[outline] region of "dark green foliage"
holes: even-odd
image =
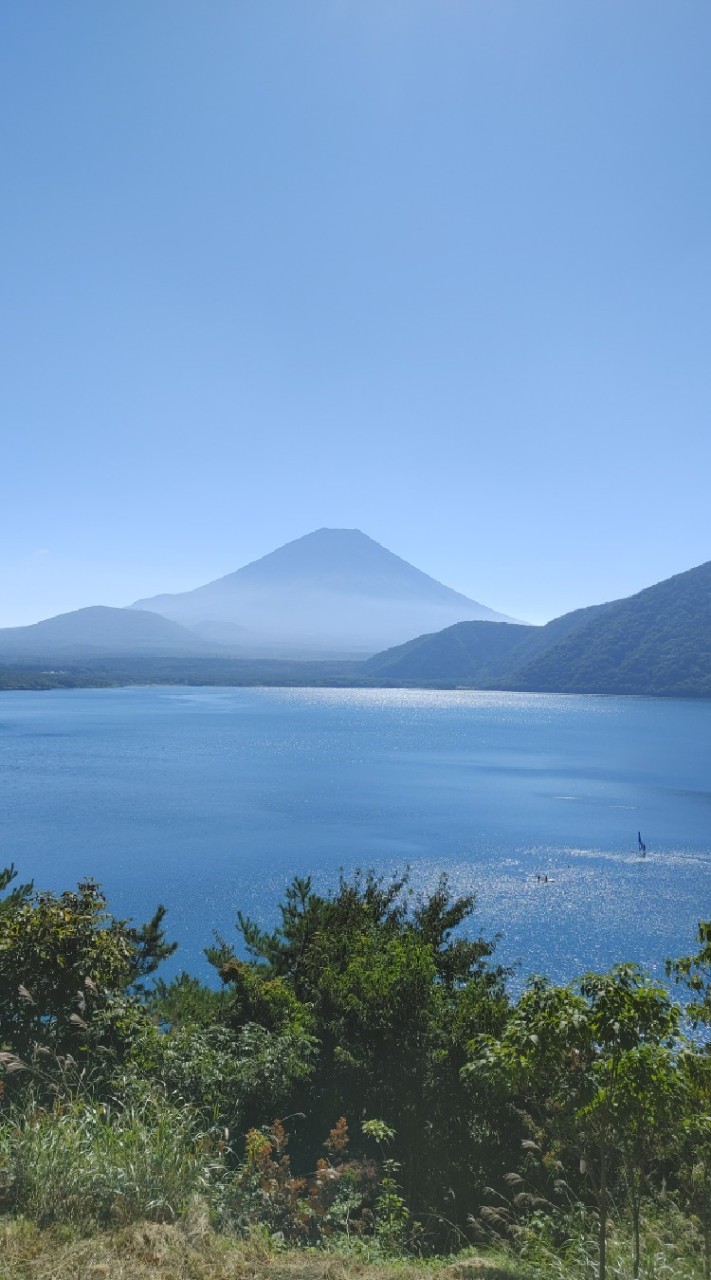
[[[314,1051],[313,1041],[302,1032],[273,1033],[253,1022],[236,1031],[218,1024],[210,1026],[185,1026],[170,1033],[157,1034],[150,1027],[134,1038],[127,1069],[137,1083],[166,1092],[173,1101],[190,1107],[207,1127],[214,1126],[229,1133],[234,1142],[251,1126],[265,1123],[265,1116],[289,1113],[291,1097],[300,1084],[310,1076]]]
[[[37,1044],[58,1054],[87,1052],[94,1018],[102,1015],[105,1022],[108,1005],[116,997],[143,987],[143,981],[175,947],[165,942],[162,926],[164,911],[160,907],[149,924],[138,928],[111,916],[100,888],[90,880],[58,896],[52,893],[31,893],[27,885],[5,900],[0,915],[0,1043],[6,1043],[20,1058],[31,1054]]]
[[[686,1013],[694,1023],[711,1023],[711,920],[698,924],[697,939],[699,944],[699,951],[693,955],[666,961],[667,974],[672,977],[676,983],[685,985],[692,995],[692,999],[686,1007]]]
[[[619,1264],[622,1225],[627,1243],[624,1274],[644,1273],[645,1225],[660,1211],[687,1223],[686,1255],[711,1275],[711,1055],[703,1042],[684,1040],[671,995],[632,963],[561,988],[534,978],[516,1003],[509,999],[491,942],[471,936],[472,897],[454,897],[444,878],[429,895],[414,895],[405,876],[388,881],[369,872],[343,877],[330,895],[317,893],[309,879],[295,879],[286,892],[277,927],[268,931],[239,916],[240,948],[221,940],[209,951],[220,985],[213,989],[186,975],[145,988],[172,946],[164,941],[162,908],[141,928],[113,918],[99,888],[90,881],[58,896],[18,886],[11,868],[0,874],[0,1202],[13,1211],[80,1223],[185,1214],[194,1195],[206,1196],[215,1220],[243,1231],[259,1223],[292,1241],[319,1244],[334,1234],[369,1237],[380,1248],[425,1250],[464,1242],[470,1228],[506,1234],[521,1247],[567,1248],[573,1220],[596,1232],[599,1276],[604,1278],[609,1245]],[[699,953],[669,963],[670,974],[691,988],[694,1018],[708,1019],[710,923],[699,925]]]
[[[130,989],[139,992],[145,990],[145,979],[153,975],[162,961],[170,957],[177,949],[177,943],[171,943],[166,940],[163,928],[166,912],[165,906],[159,905],[151,919],[140,927],[135,927],[125,922],[120,922],[119,928],[123,928],[131,949],[130,962]]]
[[[168,983],[158,977],[146,999],[147,1008],[160,1025],[173,1030],[178,1030],[186,1026],[191,1027],[209,1026],[224,1021],[228,1004],[225,991],[207,987],[199,980],[182,971],[179,977]]]
[[[240,916],[240,931],[254,967],[251,971],[223,949],[211,955],[223,979],[234,985],[235,1007],[273,1027],[276,1007],[282,1014],[288,1007],[283,991],[290,991],[317,1041],[318,1050],[308,1090],[295,1093],[292,1105],[308,1117],[297,1138],[304,1159],[335,1114],[343,1113],[352,1127],[365,1118],[383,1115],[398,1133],[393,1155],[402,1161],[407,1194],[416,1203],[431,1200],[434,1171],[447,1168],[446,1185],[441,1184],[440,1209],[455,1196],[471,1194],[483,1177],[480,1141],[487,1129],[460,1077],[469,1039],[479,1032],[496,1032],[504,1025],[508,1006],[502,969],[491,964],[493,945],[481,939],[467,939],[457,932],[473,913],[474,897],[452,898],[445,878],[428,898],[417,898],[408,891],[407,876],[387,882],[371,873],[358,873],[350,880],[343,878],[332,896],[316,894],[309,879],[296,879],[288,888],[278,928],[268,933]],[[262,1015],[246,995],[256,975],[272,1002]]]
[[[553,1148],[543,1171],[543,1194],[554,1199],[555,1182],[550,1172],[564,1173],[568,1185],[579,1181],[579,1194],[591,1194],[599,1217],[599,1280],[605,1279],[607,1230],[613,1183],[625,1179],[633,1216],[633,1276],[638,1274],[641,1201],[650,1167],[672,1140],[683,1112],[684,1090],[673,1052],[679,1031],[679,1011],[664,988],[655,985],[635,964],[620,964],[605,974],[588,973],[576,986],[552,987],[543,979],[534,979],[513,1011],[501,1039],[481,1038],[473,1042],[467,1074],[495,1078],[515,1095],[531,1136]]]
[[[31,883],[16,885],[8,892],[9,886],[17,879],[17,872],[12,863],[8,868],[0,869],[0,895],[5,895],[0,898],[0,916],[4,915],[8,917],[22,906],[29,898],[33,887]]]

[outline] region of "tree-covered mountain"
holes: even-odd
[[[221,651],[185,628],[155,613],[102,606],[92,606],[52,617],[28,626],[0,629],[0,658],[7,660],[31,661],[37,659],[54,661],[71,656],[85,658],[94,655],[126,654],[163,656],[182,655],[206,655]]]
[[[464,619],[486,619],[499,622],[513,621],[440,583],[357,530],[323,528],[291,542],[245,567],[192,591],[141,600],[131,607],[151,610],[195,630],[204,637],[235,647],[252,657],[364,657],[424,631],[438,630]]]
[[[545,649],[510,673],[508,688],[600,693],[711,695],[711,561],[607,606],[583,625],[574,629],[554,646]]]
[[[493,625],[481,622],[464,622],[434,635],[425,635],[373,658],[363,665],[370,675],[393,682],[471,685],[482,688],[585,693],[711,695],[711,561],[646,589],[629,598],[567,614],[541,627]]]
[[[371,675],[396,682],[400,680],[416,683],[420,681],[433,682],[444,679],[458,683],[476,683],[493,678],[500,671],[506,670],[511,654],[521,643],[521,634],[536,631],[534,627],[477,621],[458,623],[434,634],[426,634],[377,654],[362,664]]]
[[[362,665],[371,675],[396,680],[474,684],[484,688],[508,677],[510,672],[535,660],[539,654],[547,652],[571,633],[611,606],[601,605],[578,610],[553,620],[544,626],[494,624],[486,622],[462,622],[437,633],[422,636],[374,656]]]

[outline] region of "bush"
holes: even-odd
[[[246,1137],[244,1162],[229,1181],[223,1184],[223,1216],[232,1228],[248,1233],[259,1223],[279,1239],[292,1243],[321,1243],[335,1236],[360,1237],[372,1235],[377,1226],[375,1210],[381,1189],[378,1167],[372,1160],[352,1159],[349,1154],[349,1140],[346,1120],[341,1117],[322,1146],[326,1154],[317,1160],[315,1170],[303,1177],[293,1172],[288,1150],[289,1140],[282,1121],[277,1120],[266,1129],[250,1129]]]

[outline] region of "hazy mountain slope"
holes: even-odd
[[[478,622],[463,623],[376,656],[363,666],[373,676],[391,681],[466,684],[478,687],[549,692],[711,695],[711,561],[622,600],[569,613],[540,628],[496,626]]]
[[[517,625],[479,621],[457,623],[436,634],[427,634],[373,656],[362,665],[371,675],[407,681],[428,680],[443,680],[467,684],[485,679],[491,671],[504,670],[511,654],[521,643],[520,633],[537,629]]]
[[[557,643],[565,635],[583,625],[607,606],[603,605],[575,611],[541,627],[483,622],[462,622],[433,635],[421,636],[405,644],[376,655],[364,664],[365,669],[372,675],[408,681],[443,681],[460,684],[474,684],[485,687],[500,679]]]
[[[53,617],[29,626],[0,629],[0,655],[3,659],[28,660],[38,658],[52,660],[69,655],[113,654],[118,653],[167,655],[214,653],[213,647],[177,624],[154,613],[101,606],[93,606]]]
[[[711,561],[645,589],[633,596],[611,604],[572,634],[529,661],[519,664],[507,677],[507,688],[545,691],[656,694],[711,694]]]
[[[288,544],[237,571],[192,591],[138,601],[132,608],[146,608],[207,634],[211,639],[234,643],[235,626],[247,629],[240,646],[253,644],[255,656],[264,651],[290,656],[365,655],[411,638],[412,634],[437,630],[466,618],[512,621],[429,577],[358,530],[321,529]]]

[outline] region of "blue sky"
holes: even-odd
[[[155,592],[195,587],[321,525],[358,527],[435,576],[506,613],[538,622],[580,605],[621,596],[709,558],[711,226],[711,7],[694,0],[122,0],[120,4],[35,0],[3,6],[0,70],[3,463],[1,478],[0,623],[9,626],[89,603],[123,604]]]

